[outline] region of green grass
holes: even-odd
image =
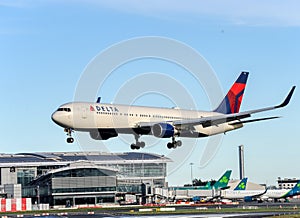
[[[130,215],[128,214],[143,215],[149,215],[168,214],[194,214],[219,213],[247,213],[252,212],[250,213],[263,212],[291,212],[300,213],[300,209],[293,209],[293,207],[279,208],[271,208],[263,207],[265,208],[252,209],[232,208],[223,208],[221,209],[209,208],[206,210],[197,210],[194,208],[186,209],[182,209],[169,212],[168,210],[167,212],[161,211],[156,211],[155,209],[151,212],[139,212],[137,208],[133,213],[133,211],[125,212],[124,214]]]
[[[293,215],[295,214],[291,215],[285,215],[277,216],[275,217],[282,218],[300,218],[300,214],[296,215],[297,214]]]
[[[291,205],[291,207],[276,208],[274,207],[270,208],[264,207],[259,207],[256,209],[244,209],[236,207],[237,208],[226,208],[216,209],[216,207],[210,207],[206,210],[197,210],[195,206],[187,209],[182,209],[177,208],[175,211],[163,211],[155,210],[160,207],[132,207],[120,207],[114,208],[116,207],[108,208],[91,208],[69,209],[52,210],[36,211],[30,211],[8,212],[1,212],[0,215],[19,214],[40,214],[44,213],[55,214],[67,212],[69,214],[82,213],[86,213],[91,211],[100,212],[102,211],[108,213],[120,215],[143,215],[176,214],[196,214],[219,213],[247,213],[252,212],[250,213],[263,212],[292,212],[299,213],[299,215],[295,215],[281,216],[283,218],[291,217],[300,218],[300,209],[294,209]],[[154,210],[151,212],[139,212],[138,210],[142,208],[150,208]]]

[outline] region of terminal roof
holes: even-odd
[[[69,163],[79,161],[90,161],[98,163],[112,164],[117,163],[129,163],[152,162],[154,163],[171,162],[171,160],[163,155],[160,155],[149,153],[134,152],[118,153],[94,152],[46,152],[28,153],[6,154],[0,154],[0,167],[2,166],[9,165],[13,166],[18,164],[27,165],[52,164],[60,164]]]

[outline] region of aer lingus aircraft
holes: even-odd
[[[223,198],[232,199],[242,199],[246,202],[256,201],[260,202],[267,201],[276,201],[285,200],[286,202],[287,198],[289,198],[298,195],[300,195],[300,179],[295,185],[293,188],[289,189],[275,189],[255,190],[226,190],[222,191],[221,197]]]
[[[206,186],[190,186],[178,187],[174,187],[174,190],[209,190],[215,189],[216,190],[221,189],[225,189],[229,188],[228,183],[229,182],[232,171],[233,170],[227,170],[218,180],[214,182],[209,181],[204,185]]]
[[[171,138],[171,142],[167,144],[167,148],[175,148],[182,145],[181,141],[175,139],[178,137],[205,137],[230,131],[243,127],[244,123],[273,119],[279,117],[269,117],[244,120],[245,118],[249,118],[253,114],[279,108],[286,106],[289,102],[295,89],[294,85],[284,101],[280,105],[242,112],[239,112],[249,72],[242,72],[218,107],[212,111],[185,110],[176,108],[170,108],[150,107],[127,105],[101,103],[99,99],[95,102],[73,102],[61,105],[52,115],[52,120],[64,129],[68,136],[67,140],[68,144],[73,142],[72,131],[79,131],[88,132],[93,139],[98,140],[106,140],[110,138],[116,137],[120,134],[133,134],[135,137],[135,143],[131,144],[131,149],[138,149],[145,146],[145,142],[139,141],[140,136],[145,135],[152,135],[159,138]]]
[[[288,197],[292,197],[298,195],[300,195],[300,180],[299,180],[292,189],[268,189],[263,195],[256,199],[259,201],[263,201],[267,200],[268,201],[272,200],[277,201],[281,199],[282,199],[286,200]]]
[[[260,196],[266,193],[266,189],[251,190],[247,190],[246,188],[247,184],[247,178],[243,178],[237,186],[232,190],[229,189],[221,191],[221,196],[219,196],[223,199],[234,200],[240,199],[241,200],[252,199],[258,196]]]

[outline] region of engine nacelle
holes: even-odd
[[[90,137],[95,140],[106,140],[113,137],[117,137],[118,135],[118,133],[114,130],[107,130],[105,131],[94,131],[90,132]]]
[[[175,128],[171,124],[165,123],[160,123],[153,125],[152,130],[152,134],[156,137],[162,138],[166,138],[173,137],[175,133]]]
[[[244,202],[252,202],[253,200],[254,199],[250,196],[245,196],[244,198]]]

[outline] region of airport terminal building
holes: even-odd
[[[294,187],[297,183],[300,180],[296,178],[284,178],[278,177],[277,183],[278,181],[278,187],[281,189],[290,189]]]
[[[132,203],[149,203],[159,196],[155,196],[154,190],[158,188],[167,189],[166,178],[167,163],[171,161],[168,157],[153,154],[136,152],[120,153],[80,152],[48,152],[44,153],[30,153],[8,154],[0,154],[0,193],[2,197],[11,198],[27,197],[32,198],[33,204],[45,203],[54,206],[58,205],[68,207],[85,204],[95,205],[105,203],[120,203],[128,201],[127,196],[131,196]]]

